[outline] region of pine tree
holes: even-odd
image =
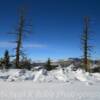
[[[4,54],[4,61],[5,69],[8,69],[9,68],[10,60],[9,51],[7,49]]]
[[[52,70],[51,59],[49,57],[47,63],[46,61],[45,69],[49,71]]]

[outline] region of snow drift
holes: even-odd
[[[35,82],[72,82],[77,81],[89,83],[93,84],[95,82],[100,81],[100,73],[90,73],[83,71],[85,70],[79,69],[78,69],[75,71],[72,70],[74,66],[73,64],[65,68],[60,67],[60,65],[57,69],[50,71],[46,71],[45,69],[41,69],[38,71],[30,71],[23,69],[9,69],[8,71],[4,71],[0,70],[0,81],[10,81],[8,82],[17,81],[25,81],[27,80]]]

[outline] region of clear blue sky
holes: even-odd
[[[100,43],[99,45],[100,39],[100,1],[98,0],[0,0],[0,35],[1,33],[0,40],[0,54],[2,57],[5,49],[9,49],[11,55],[15,51],[12,49],[14,45],[10,43],[6,43],[9,41],[12,41],[16,38],[12,35],[8,35],[7,33],[13,31],[18,22],[18,14],[19,14],[18,10],[20,6],[24,4],[27,5],[28,9],[28,14],[27,19],[32,19],[33,28],[32,29],[32,33],[25,38],[24,39],[23,43],[25,52],[28,56],[35,60],[44,60],[50,57],[53,59],[63,59],[71,57],[81,57],[82,55],[81,45],[80,40],[81,35],[83,31],[83,17],[88,15],[91,19],[90,24],[90,29],[91,39],[92,37],[91,44],[95,47],[93,48],[92,57],[93,59],[98,58],[100,58]]]

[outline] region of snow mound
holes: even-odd
[[[66,82],[67,78],[67,77],[62,69],[61,68],[59,69],[53,73],[55,78],[61,81],[62,81]]]
[[[36,81],[43,82],[51,82],[54,81],[52,82],[57,81],[61,81],[65,82],[66,80],[66,76],[63,71],[62,69],[55,70],[48,72],[45,70],[43,69],[39,71],[34,74],[35,77],[34,77],[33,81],[36,82]]]
[[[84,71],[79,69],[79,70],[76,71],[75,75],[76,79],[77,79],[84,82],[87,81],[88,81],[88,79],[89,73],[87,73]]]
[[[44,69],[41,69],[33,71],[32,70],[30,71],[23,69],[10,69],[6,71],[4,71],[0,70],[0,81],[11,81],[9,82],[16,81],[23,81],[30,80],[34,82],[72,82],[72,83],[76,81],[83,82],[91,84],[95,82],[100,81],[100,73],[91,73],[85,72],[85,71],[81,69],[77,69],[76,71],[73,71],[74,66],[75,67],[72,63],[71,65],[65,68],[62,68],[60,65],[57,69],[50,71],[48,71]]]
[[[93,78],[100,81],[100,73],[92,73]]]
[[[74,64],[69,65],[66,69],[68,71],[72,71],[73,69],[74,68],[75,68]]]
[[[28,71],[24,69],[12,69],[8,71],[8,73],[9,77],[8,77],[7,81],[21,81],[28,80],[32,80],[34,76],[33,75],[31,71]]]

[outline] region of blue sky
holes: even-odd
[[[92,56],[93,59],[100,58],[100,47],[99,43],[100,31],[100,1],[98,0],[8,0],[0,0],[0,35],[1,33],[0,40],[0,54],[2,57],[5,49],[9,49],[10,53],[10,54],[14,54],[15,52],[13,48],[16,45],[9,42],[7,41],[13,41],[15,38],[15,36],[6,34],[9,32],[12,32],[15,28],[18,22],[19,6],[20,8],[22,4],[27,5],[28,10],[28,14],[27,19],[32,19],[33,28],[32,29],[32,33],[25,38],[24,37],[23,43],[25,52],[29,58],[31,58],[34,60],[45,60],[49,57],[52,59],[63,59],[71,57],[81,57],[82,55],[81,45],[80,40],[81,35],[83,31],[83,20],[84,16],[89,16],[90,18],[90,25],[91,43],[94,47],[93,49]]]

